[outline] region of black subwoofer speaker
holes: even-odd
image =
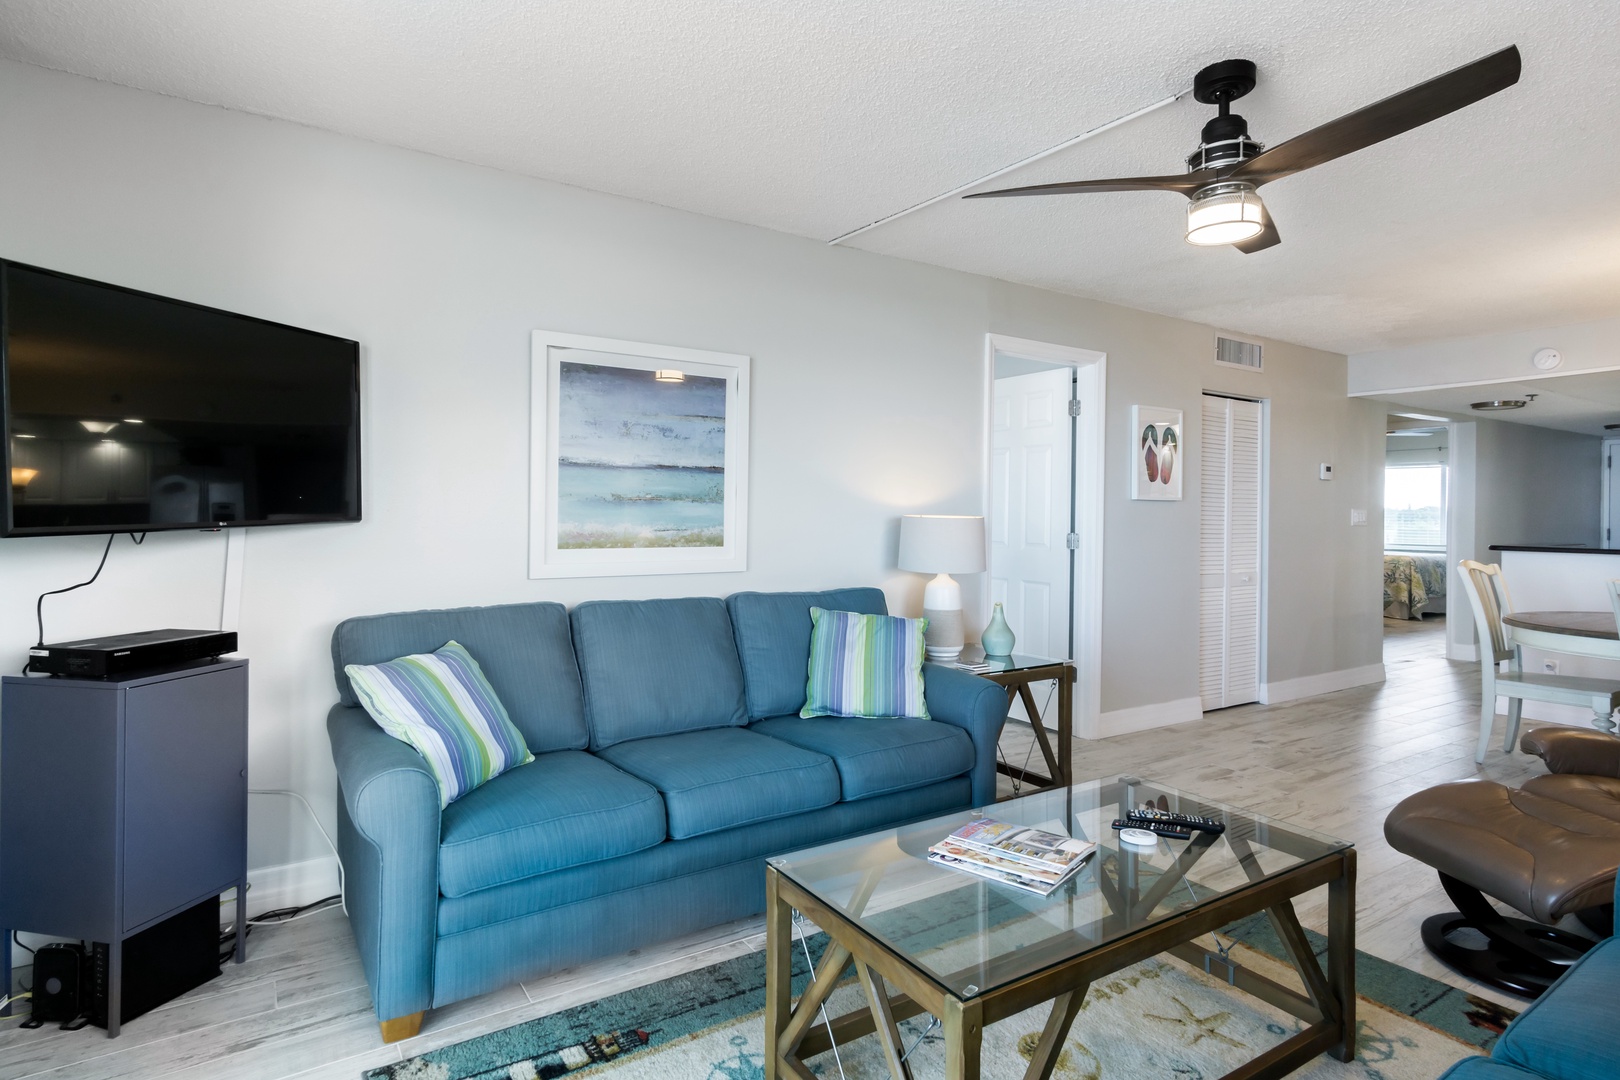
[[[70,1022],[80,1016],[85,1006],[83,991],[84,949],[76,943],[47,943],[39,947],[34,957],[31,1014],[34,1021]]]

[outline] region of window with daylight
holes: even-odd
[[[1441,464],[1386,467],[1385,480],[1385,549],[1393,551],[1444,552],[1446,545],[1446,466]]]

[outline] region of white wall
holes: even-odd
[[[364,522],[252,530],[247,545],[240,641],[252,664],[250,769],[253,786],[297,788],[331,821],[334,783],[323,723],[334,694],[327,650],[332,625],[348,615],[412,608],[547,599],[563,601],[878,583],[899,610],[919,607],[922,579],[894,570],[897,517],[912,511],[976,512],[981,503],[984,334],[993,332],[1108,351],[1108,464],[1103,709],[1155,709],[1196,697],[1197,395],[1208,387],[1272,398],[1268,680],[1297,680],[1375,665],[1380,653],[1377,478],[1383,455],[1381,406],[1344,397],[1344,357],[1270,342],[1263,376],[1214,367],[1209,327],[841,248],[9,63],[0,63],[0,255],[353,338],[363,342]],[[753,356],[750,566],[745,574],[533,582],[525,577],[528,335],[534,327],[743,353]],[[137,549],[121,538],[98,585],[46,602],[50,639],[168,626],[211,626],[219,616],[224,537],[165,532]],[[0,542],[0,667],[18,668],[33,637],[32,597],[88,575],[102,539],[26,538]],[[1131,402],[1180,407],[1188,416],[1187,499],[1181,503],[1130,503],[1124,454]],[[293,807],[253,800],[249,865],[261,868],[323,856],[320,839]],[[1369,528],[1349,528],[1350,506],[1373,509]],[[1187,251],[1187,258],[1242,260],[1236,252]],[[1337,480],[1317,481],[1317,462],[1334,461]]]
[[[1486,562],[1500,561],[1487,549],[1492,545],[1600,546],[1601,441],[1600,437],[1500,421],[1479,421],[1476,449],[1477,489],[1476,558]]]

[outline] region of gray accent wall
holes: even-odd
[[[9,62],[1,62],[0,255],[362,341],[364,520],[358,524],[261,528],[247,536],[239,629],[243,654],[252,657],[250,775],[253,787],[297,789],[331,822],[335,783],[322,719],[336,696],[327,651],[333,626],[347,616],[417,608],[881,585],[894,611],[919,611],[924,578],[895,569],[898,517],[912,512],[979,513],[983,505],[987,332],[1107,352],[1102,710],[1161,722],[1196,706],[1200,393],[1210,389],[1267,399],[1269,423],[1265,683],[1314,687],[1380,662],[1382,405],[1347,398],[1345,357],[1267,340],[1263,374],[1215,366],[1214,327],[754,228]],[[537,328],[746,354],[752,356],[750,562],[742,574],[531,581],[526,575],[530,332]],[[46,600],[46,634],[54,640],[167,626],[214,627],[220,618],[226,541],[219,534],[156,533],[139,549],[121,537],[95,586]],[[0,540],[0,665],[15,671],[34,637],[32,597],[89,576],[103,538]],[[1184,501],[1132,502],[1129,497],[1132,403],[1180,408],[1186,417]],[[327,851],[291,799],[252,800],[249,862],[262,881],[288,880]],[[1253,255],[1189,248],[1180,256],[1235,276]],[[1350,526],[1351,508],[1368,510],[1367,526]],[[1335,480],[1317,480],[1319,462],[1335,465]]]
[[[1499,561],[1488,549],[1490,545],[1600,546],[1601,442],[1600,437],[1484,419],[1478,423],[1476,450],[1476,516],[1475,539],[1481,562]]]

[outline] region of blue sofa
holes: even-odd
[[[885,614],[883,592],[867,588],[813,593],[741,593],[729,597],[583,603],[572,609],[541,603],[380,615],[348,619],[334,630],[332,649],[339,699],[327,723],[338,777],[338,845],[345,869],[348,912],[386,1040],[414,1035],[423,1011],[586,961],[763,911],[766,856],[994,800],[996,743],[1007,712],[1001,687],[953,668],[925,664],[925,695],[932,719],[803,719],[812,607]],[[474,655],[536,758],[440,809],[436,781],[415,749],[386,735],[358,705],[343,668],[437,649],[453,638]]]
[[[1590,950],[1510,1024],[1496,1044],[1490,1057],[1472,1057],[1459,1062],[1444,1073],[1440,1080],[1611,1080],[1620,1076],[1620,1028],[1614,1020],[1614,1005],[1620,998],[1620,937],[1611,936]],[[1615,903],[1620,911],[1620,878],[1616,881]]]

